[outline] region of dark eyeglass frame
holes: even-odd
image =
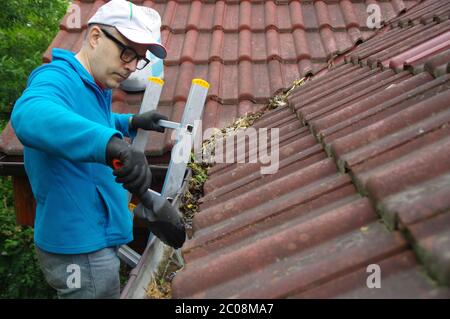
[[[132,48],[126,45],[109,33],[109,32],[102,28],[99,29],[104,33],[107,38],[111,40],[118,45],[120,49],[122,49],[120,57],[123,62],[128,63],[132,62],[133,60],[137,59],[136,68],[136,69],[141,70],[145,68],[150,62],[146,57],[140,55]],[[127,59],[126,60],[125,56],[126,50],[131,51],[132,54],[127,54],[132,57]],[[144,61],[146,63],[142,66],[139,66],[140,61]]]

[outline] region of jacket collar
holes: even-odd
[[[83,81],[94,87],[98,89],[103,93],[111,90],[108,89],[104,89],[101,85],[97,83],[93,77],[85,68],[75,56],[75,53],[70,51],[57,48],[52,49],[52,61],[62,60],[66,62],[79,74]]]

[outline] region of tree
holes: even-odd
[[[42,63],[42,55],[58,31],[59,23],[68,7],[68,0],[9,0],[2,2],[2,10],[0,10],[0,82],[2,87],[0,91],[0,110],[3,120],[8,119],[14,103],[25,88],[27,78],[33,69]]]

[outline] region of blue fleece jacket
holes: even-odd
[[[25,168],[37,203],[35,225],[35,242],[38,247],[51,253],[70,254],[88,253],[106,247],[124,244],[132,241],[132,215],[127,206],[127,195],[123,187],[115,182],[112,169],[107,166],[105,156],[107,143],[112,136],[134,136],[136,132],[128,132],[128,121],[131,114],[116,114],[111,111],[112,90],[103,90],[97,85],[92,77],[71,52],[54,48],[52,62],[33,71],[29,78],[27,87],[14,106],[11,120],[15,133],[24,146],[24,156]]]

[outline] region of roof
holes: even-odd
[[[168,56],[165,62],[165,82],[158,110],[174,121],[180,121],[192,79],[199,77],[211,83],[203,117],[203,129],[224,127],[230,124],[239,116],[262,109],[273,94],[290,86],[293,80],[326,68],[333,58],[349,50],[374,34],[374,30],[366,27],[368,15],[365,4],[360,0],[324,1],[178,1],[133,1],[134,3],[155,8],[162,16],[162,42],[168,49]],[[60,25],[60,30],[44,55],[44,61],[49,62],[51,58],[51,49],[55,47],[76,51],[80,48],[88,20],[105,1],[100,0],[92,1],[75,1]],[[115,90],[113,97],[113,111],[121,113],[138,113],[143,94],[128,94],[121,90]],[[368,2],[379,4],[381,9],[381,23],[387,22],[418,2],[418,0],[384,0]],[[23,148],[9,124],[0,138],[0,152],[10,156],[22,155]],[[151,133],[147,149],[148,155],[161,155],[170,150],[172,145],[169,133],[163,134]],[[78,26],[75,13],[82,13]]]
[[[293,91],[289,98],[289,105],[266,113],[253,127],[280,128],[280,169],[274,175],[260,175],[261,164],[218,164],[211,168],[200,210],[193,220],[194,234],[182,249],[187,264],[176,276],[172,284],[173,298],[450,298],[450,292],[450,112],[450,47],[447,39],[450,34],[450,2],[442,0],[426,0],[396,19],[377,35],[360,46],[324,75],[315,78]],[[366,283],[375,263],[381,270],[381,289],[370,289]]]

